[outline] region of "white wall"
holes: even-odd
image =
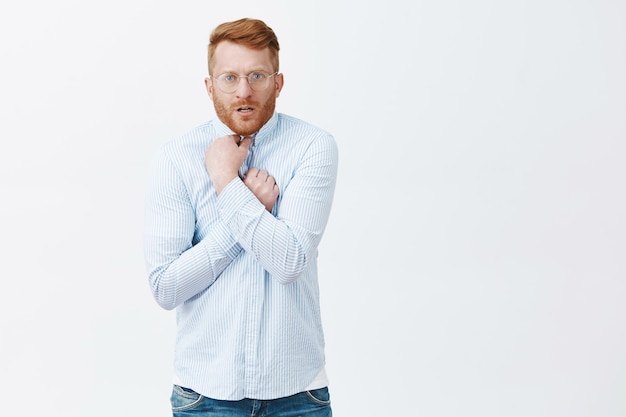
[[[142,213],[147,164],[157,146],[214,115],[203,88],[206,42],[211,29],[220,22],[246,16],[262,18],[277,31],[282,48],[281,67],[287,81],[277,109],[312,122],[334,133],[341,151],[340,173],[333,212],[320,252],[322,302],[334,409],[336,416],[626,416],[626,220],[626,144],[626,4],[622,1],[460,1],[310,2],[240,2],[115,0],[96,4],[69,0],[39,1],[1,6],[0,23],[2,62],[0,69],[0,220],[2,261],[0,367],[3,415],[91,416],[168,416],[175,313],[160,310],[149,294],[142,256]]]

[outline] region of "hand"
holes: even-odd
[[[247,137],[240,143],[240,137],[236,135],[229,135],[217,139],[208,147],[205,153],[205,165],[208,173],[214,185],[216,192],[219,194],[228,183],[238,176],[239,169],[248,155],[248,151],[252,141],[252,137]]]
[[[257,198],[266,208],[270,213],[280,193],[279,188],[274,178],[266,171],[254,167],[249,169],[245,176],[244,183],[252,192]]]

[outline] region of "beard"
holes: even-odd
[[[233,105],[229,105],[224,102],[215,94],[213,98],[214,107],[218,118],[236,134],[242,136],[248,136],[257,133],[261,128],[272,116],[275,109],[276,98],[273,93],[264,103],[246,102],[241,102]],[[254,108],[254,115],[248,116],[244,113],[240,113],[237,109],[248,106]]]

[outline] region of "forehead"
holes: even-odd
[[[272,67],[271,53],[269,48],[259,49],[253,49],[228,41],[222,41],[216,46],[214,54],[214,70],[216,73],[225,72],[237,72],[246,73],[247,71],[264,69],[270,71]]]

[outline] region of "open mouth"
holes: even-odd
[[[253,108],[251,107],[240,107],[236,110],[240,113],[248,113],[253,111]]]

